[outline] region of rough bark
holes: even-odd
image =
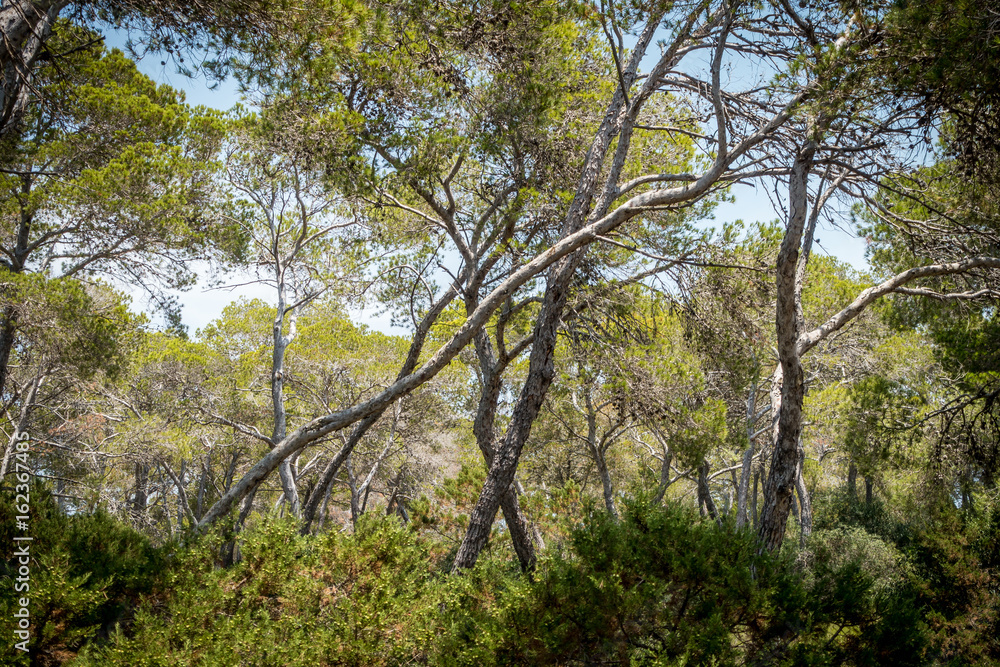
[[[479,498],[471,513],[468,529],[456,557],[454,568],[458,570],[472,567],[488,539],[491,527],[503,495],[513,483],[521,451],[530,434],[531,429],[554,375],[554,352],[560,316],[566,299],[570,276],[578,260],[570,259],[560,263],[546,290],[546,295],[534,331],[534,343],[530,357],[528,375],[512,417],[510,425],[495,455]]]
[[[496,360],[489,339],[484,330],[474,338],[474,343],[480,365],[483,383],[473,428],[477,443],[488,468],[492,466],[495,455],[494,439],[495,435],[495,420],[499,397],[502,387],[502,372],[506,366],[506,359]],[[501,494],[500,505],[520,565],[523,571],[529,572],[534,570],[537,559],[534,544],[531,537],[529,524],[520,507],[516,487],[512,484]]]
[[[581,251],[569,254],[554,264],[548,273],[542,306],[535,324],[528,373],[509,426],[491,466],[479,498],[471,513],[469,525],[454,564],[455,571],[472,567],[486,543],[503,492],[513,481],[520,455],[554,375],[554,353],[558,328],[566,301],[570,279],[582,256]],[[589,151],[563,227],[563,237],[568,239],[585,227],[608,151],[614,137],[620,133],[625,122],[627,91],[635,81],[640,61],[662,17],[662,11],[650,20],[639,39]],[[596,214],[600,218],[610,205],[629,142],[622,137],[610,177],[603,191]]]
[[[657,505],[661,504],[671,483],[670,475],[670,471],[673,455],[672,451],[665,449],[663,459],[661,463],[660,477],[656,493],[653,499],[653,503]]]
[[[0,88],[0,137],[6,136],[17,128],[26,109],[31,91],[32,72],[44,42],[48,37],[60,11],[69,4],[68,0],[16,0],[4,3],[0,11],[0,31],[2,31],[3,43],[0,47],[0,68],[4,81]]]
[[[796,284],[801,242],[808,211],[808,178],[817,144],[810,140],[798,150],[789,179],[789,218],[777,259],[776,329],[781,377],[780,407],[778,411],[777,432],[772,454],[771,467],[764,489],[764,506],[761,513],[761,524],[758,532],[762,548],[772,552],[779,548],[783,539],[794,492],[798,465],[798,446],[801,433],[801,416],[804,393],[803,372],[799,344],[799,316]]]

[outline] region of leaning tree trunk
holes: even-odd
[[[0,465],[0,483],[1,485],[10,468],[10,463],[16,449],[17,443],[27,436],[29,418],[33,408],[39,389],[44,382],[47,376],[43,374],[33,378],[21,407],[17,425],[10,437]]]
[[[783,540],[797,478],[804,392],[804,379],[799,346],[800,320],[796,287],[801,243],[808,210],[808,177],[817,144],[810,139],[797,153],[789,180],[789,220],[777,259],[777,281],[776,327],[781,378],[780,405],[770,470],[764,489],[764,505],[762,509],[759,537],[763,549],[773,552],[779,548]]]
[[[706,513],[714,520],[718,520],[719,516],[717,508],[712,497],[710,488],[708,482],[709,462],[704,460],[698,469],[697,490],[699,507],[703,515]]]
[[[485,332],[481,331],[475,338],[474,342],[483,376],[483,385],[473,428],[479,449],[483,455],[488,468],[492,467],[495,456],[494,437],[496,412],[502,385],[501,369],[493,357],[491,346]],[[530,535],[528,522],[521,509],[513,482],[501,494],[500,505],[520,565],[523,571],[529,572],[534,569],[537,559],[535,547]]]
[[[322,473],[318,482],[314,487],[304,507],[302,517],[303,524],[300,532],[304,535],[309,533],[317,512],[324,498],[328,496],[332,488],[333,482],[337,474],[360,440],[381,417],[384,413],[384,409],[361,421],[354,429],[345,444],[329,463]]]
[[[613,482],[612,482],[604,451],[598,446],[594,446],[592,452],[594,456],[598,472],[602,486],[602,491],[606,509],[615,521],[619,521],[620,517],[614,499]]]
[[[550,274],[545,296],[534,330],[534,341],[530,357],[528,374],[508,428],[495,455],[479,498],[471,513],[468,528],[455,560],[454,567],[455,571],[472,567],[489,538],[491,527],[504,494],[513,483],[520,455],[554,376],[554,357],[557,332],[571,277],[580,256],[579,251],[558,262]]]
[[[456,558],[454,570],[472,567],[486,543],[503,493],[513,483],[520,455],[554,376],[554,357],[557,332],[567,298],[570,280],[586,249],[582,248],[571,253],[554,263],[547,276],[545,293],[533,332],[533,343],[527,376],[507,430],[488,473],[480,497],[472,511],[468,528]],[[572,202],[567,213],[562,232],[564,238],[582,228],[591,214],[595,219],[604,215],[615,198],[619,176],[623,168],[634,120],[627,117],[628,106],[627,91],[636,80],[639,64],[663,15],[661,9],[642,32],[625,69],[620,75],[619,84],[589,150]],[[608,150],[617,135],[618,145],[603,192],[597,192]],[[691,196],[697,196],[698,188],[691,187]],[[599,197],[594,206],[595,194]]]

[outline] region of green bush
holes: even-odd
[[[85,666],[234,665],[571,665],[929,665],[992,664],[996,652],[995,549],[1000,521],[989,515],[972,524],[948,512],[935,524],[910,532],[906,549],[857,525],[828,526],[815,532],[805,550],[790,548],[778,555],[760,553],[754,533],[700,518],[692,508],[674,504],[664,507],[625,502],[619,522],[592,507],[569,536],[566,549],[544,554],[532,579],[520,573],[515,562],[500,549],[485,553],[476,567],[458,577],[450,574],[433,535],[389,517],[362,516],[355,532],[300,536],[293,521],[262,517],[241,534],[243,560],[229,567],[219,566],[224,530],[197,539],[167,559],[108,517],[48,517],[62,532],[47,539],[44,559],[39,551],[37,603],[50,611],[39,639],[44,659],[54,663],[79,655],[72,664]],[[142,603],[132,617],[128,610],[141,597]]]
[[[188,664],[229,666],[240,663],[258,666],[371,665],[404,664],[423,661],[436,633],[434,575],[424,549],[418,546],[413,533],[392,519],[376,520],[365,514],[353,536],[332,532],[316,537],[299,535],[294,521],[265,519],[243,533],[242,560],[228,569],[214,567],[220,537],[207,537],[181,555],[166,578],[171,594],[163,610],[147,606],[139,612],[133,633],[117,633],[106,646],[93,645],[76,664],[144,666]]]
[[[31,564],[30,587],[32,637],[28,646],[36,664],[60,664],[71,657],[86,642],[104,635],[116,625],[127,624],[139,600],[154,595],[158,579],[166,564],[162,550],[154,547],[147,538],[104,513],[68,515],[61,512],[43,485],[32,485],[29,524]],[[25,594],[14,591],[17,563],[14,559],[0,563],[0,634],[6,638],[13,637],[13,615],[17,600]],[[14,544],[15,524],[13,496],[4,492],[0,497],[0,540],[7,545]],[[27,664],[27,656],[14,648],[10,640],[0,643],[0,664]]]

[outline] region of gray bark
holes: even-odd
[[[28,432],[28,426],[30,415],[35,403],[39,389],[46,379],[46,375],[39,375],[34,378],[29,386],[28,392],[21,406],[16,427],[9,440],[0,466],[0,485],[3,482],[10,468],[10,462],[16,449],[16,445],[20,440],[20,435]]]
[[[661,461],[660,472],[660,476],[656,492],[653,499],[653,504],[658,505],[662,503],[666,493],[672,482],[671,477],[671,465],[673,458],[673,453],[668,444],[665,438],[664,439],[656,428],[651,429],[654,437],[661,446],[663,454]]]
[[[585,415],[587,423],[587,442],[590,453],[595,462],[602,487],[602,493],[606,508],[615,521],[619,521],[620,517],[614,499],[614,488],[606,458],[606,454],[611,442],[610,432],[605,434],[602,438],[598,438],[597,418],[598,414],[593,402],[591,386],[587,385],[583,390],[586,405]]]
[[[455,570],[472,567],[486,543],[503,492],[513,481],[520,455],[554,375],[554,354],[557,332],[566,300],[571,277],[582,256],[582,252],[573,252],[552,265],[548,275],[542,306],[535,324],[528,373],[509,426],[488,473],[482,492],[471,514],[468,529],[456,557]],[[596,217],[603,217],[613,198],[629,144],[624,132],[627,92],[635,80],[640,61],[663,17],[662,11],[651,19],[641,35],[590,149],[572,202],[564,224],[563,238],[570,238],[585,226],[607,153],[614,137],[621,134],[617,153],[596,211]],[[646,96],[652,93],[652,84],[646,83]]]
[[[283,396],[286,352],[288,346],[295,337],[297,310],[288,308],[285,274],[287,267],[283,265],[278,252],[277,229],[272,230],[276,280],[278,289],[278,300],[273,328],[273,338],[271,384],[273,420],[273,429],[271,439],[273,443],[281,442],[287,436],[287,411]],[[292,516],[298,517],[300,513],[300,501],[292,464],[294,457],[290,456],[281,461],[278,470],[285,501]],[[289,333],[283,333],[287,316]]]
[[[473,428],[477,443],[488,468],[492,466],[495,455],[495,420],[499,397],[502,387],[502,374],[510,359],[496,359],[487,333],[481,330],[474,339],[474,343],[483,380],[483,384]],[[534,570],[537,559],[535,548],[529,532],[529,524],[520,507],[516,487],[513,483],[503,491],[500,501],[500,505],[520,565],[523,571],[529,572]]]
[[[746,404],[746,431],[748,444],[742,458],[740,472],[736,487],[736,523],[737,527],[745,526],[748,522],[748,510],[750,485],[753,474],[752,465],[756,451],[756,440],[763,432],[757,428],[758,420],[774,408],[772,407],[758,413],[756,403],[758,385],[755,379],[751,384],[748,393]],[[774,386],[775,376],[771,376],[772,386]]]
[[[33,69],[45,40],[49,37],[53,25],[60,11],[69,4],[68,0],[12,0],[0,8],[0,30],[4,42],[0,48],[0,68],[3,78],[3,84],[0,88],[0,137],[5,137],[17,128],[28,103],[31,87]]]
[[[796,283],[801,243],[808,210],[808,178],[817,144],[811,140],[798,149],[789,180],[789,215],[786,229],[777,259],[777,289],[776,326],[781,379],[780,407],[777,413],[777,433],[772,454],[771,467],[764,491],[764,504],[758,533],[763,549],[775,552],[781,545],[792,504],[798,466],[798,445],[801,432],[801,416],[804,393],[803,372],[799,345],[799,316]]]
[[[196,519],[194,523],[201,518],[204,508],[204,500],[206,492],[211,461],[211,453],[208,453],[203,463],[198,485],[196,500],[196,504],[195,515]]]

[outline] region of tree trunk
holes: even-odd
[[[196,520],[200,520],[203,514],[204,508],[204,500],[207,487],[209,473],[211,461],[211,454],[209,453],[202,465],[202,470],[199,479],[196,501],[196,510],[195,512]]]
[[[359,493],[350,455],[346,459],[345,465],[347,476],[348,485],[350,493],[350,505],[352,526],[356,528],[357,521],[360,515]]]
[[[147,508],[149,467],[141,462],[136,462],[134,468],[135,483],[132,506],[132,511],[136,521],[143,517]]]
[[[15,289],[4,287],[2,297],[5,303],[0,322],[0,401],[5,401],[4,396],[9,372],[10,356],[16,340],[19,315],[17,306],[19,299]],[[20,274],[24,272],[30,252],[30,236],[34,213],[23,204],[19,213],[13,256],[8,261],[0,260],[0,265],[12,274]],[[21,175],[21,192],[26,201],[32,190],[32,180],[28,175]],[[9,9],[0,10],[0,15]],[[2,127],[0,127],[0,137],[2,137]],[[4,51],[0,46],[0,54]]]
[[[328,515],[328,507],[332,489],[332,484],[327,486],[327,488],[322,503],[319,518],[318,529],[322,530],[326,523]]]
[[[619,521],[620,517],[615,504],[613,485],[605,457],[605,453],[598,447],[594,447],[594,454],[597,467],[602,486],[603,496],[606,508],[615,521]]]
[[[372,426],[379,420],[384,413],[384,409],[363,419],[354,429],[342,448],[327,465],[308,498],[302,513],[303,524],[300,533],[304,535],[309,532],[323,498],[328,496],[332,488],[333,482],[340,469],[358,443]]]
[[[562,261],[553,269],[534,331],[534,339],[527,377],[507,431],[495,455],[479,498],[471,513],[468,528],[455,560],[454,570],[466,569],[473,566],[489,537],[491,527],[503,495],[513,483],[520,455],[554,375],[554,354],[558,327],[568,288],[569,279],[581,255],[576,254]]]
[[[29,419],[39,390],[47,376],[43,374],[35,377],[32,381],[27,394],[22,403],[16,427],[9,440],[0,467],[0,486],[9,471],[11,458],[13,457],[17,444],[21,439],[21,434],[28,433]]]
[[[495,419],[499,397],[502,387],[502,370],[506,365],[505,360],[496,361],[488,336],[481,330],[474,339],[474,343],[483,379],[483,384],[473,428],[477,443],[488,468],[492,466],[495,455],[494,439],[495,435]],[[529,572],[534,570],[537,559],[534,545],[531,538],[529,524],[520,507],[515,486],[511,484],[501,495],[500,505],[522,571]]]
[[[589,383],[583,388],[586,408],[586,416],[588,429],[587,438],[588,447],[591,455],[595,462],[602,487],[602,493],[606,508],[616,522],[620,519],[615,503],[613,485],[606,460],[606,453],[607,445],[597,439],[597,413],[594,407]]]
[[[799,347],[800,317],[797,295],[797,279],[801,240],[808,209],[808,178],[816,145],[811,139],[797,153],[789,180],[789,220],[777,259],[777,290],[776,323],[779,362],[781,367],[781,389],[776,438],[772,455],[771,467],[764,490],[764,501],[759,536],[762,548],[771,552],[777,551],[782,543],[795,488],[798,465],[798,445],[801,433],[801,422],[804,393],[804,379]]]
[[[653,499],[654,505],[660,505],[663,501],[666,492],[671,484],[670,475],[670,471],[673,454],[669,448],[664,447],[664,456],[661,462],[660,478],[656,493]]]
[[[286,336],[283,331],[286,317],[286,288],[284,278],[284,268],[276,260],[276,278],[278,285],[278,300],[275,319],[273,325],[273,339],[271,385],[273,420],[272,443],[280,443],[287,436],[287,413],[283,395],[285,364],[285,354],[288,346],[295,336],[297,313],[293,310],[289,318],[289,332]],[[294,455],[286,458],[279,464],[278,471],[285,500],[292,516],[296,517],[300,516],[300,501],[293,469]]]
[[[714,520],[719,520],[719,515],[716,506],[712,497],[708,482],[709,462],[704,459],[698,470],[698,475],[697,488],[699,507],[701,507],[703,516],[706,512]]]
[[[232,540],[223,545],[222,550],[222,561],[224,567],[229,567],[241,560],[241,555],[238,542],[238,535],[242,530],[248,517],[252,511],[255,499],[257,488],[253,488],[246,496],[234,527]]]
[[[0,12],[0,28],[4,42],[0,49],[0,68],[3,78],[3,84],[0,88],[0,137],[6,137],[18,127],[32,91],[31,81],[34,65],[44,42],[49,36],[60,11],[69,4],[68,0],[16,0],[5,3]]]
[[[737,503],[736,524],[738,528],[746,525],[748,497],[753,458],[755,451],[755,425],[757,384],[755,380],[750,387],[746,403],[746,420],[747,446],[742,458],[740,475],[737,490]]]
[[[813,521],[811,501],[803,476],[803,469],[805,458],[804,449],[800,448],[799,469],[796,478],[796,492],[798,497],[800,508],[800,543],[803,547],[806,541],[811,534]]]
[[[467,532],[459,549],[454,566],[455,571],[473,566],[486,543],[503,493],[513,482],[520,455],[554,376],[554,355],[557,331],[565,304],[572,275],[586,251],[585,247],[568,254],[554,263],[548,273],[542,305],[533,330],[533,343],[527,376],[507,430],[488,473],[480,497],[472,511]],[[604,117],[591,145],[560,235],[564,238],[582,229],[590,214],[592,219],[603,217],[612,202],[629,143],[623,133],[631,130],[633,120],[626,120],[627,92],[636,79],[639,64],[662,17],[662,10],[650,20],[637,41]],[[605,187],[592,211],[592,207],[609,149],[616,135],[619,139],[618,150],[611,165]],[[694,186],[685,192],[685,196],[697,197],[698,189]]]
[[[179,531],[183,530],[183,518],[191,514],[190,506],[187,499],[185,487],[186,460],[182,458],[178,479],[176,483],[177,493],[177,523]],[[169,513],[165,494],[164,497],[164,507],[166,512]]]
[[[0,401],[5,402],[3,397],[6,386],[8,374],[10,355],[14,345],[16,333],[17,312],[13,305],[7,305],[0,316]],[[8,298],[13,295],[3,295]]]

